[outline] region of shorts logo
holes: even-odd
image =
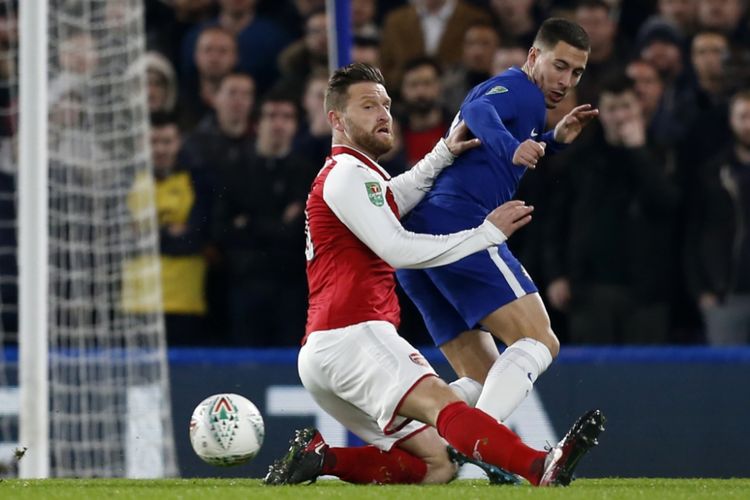
[[[380,207],[384,205],[384,199],[382,189],[378,182],[366,182],[365,185],[370,202],[375,206]]]
[[[425,358],[418,352],[414,352],[409,355],[410,360],[414,363],[418,365],[428,367],[429,365]]]

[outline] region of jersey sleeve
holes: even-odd
[[[401,216],[403,216],[414,208],[429,190],[439,174],[444,168],[452,163],[455,157],[449,150],[444,140],[441,139],[436,145],[431,152],[410,169],[390,180],[389,185],[392,191]]]
[[[557,142],[554,138],[554,129],[553,129],[546,132],[539,137],[538,141],[546,143],[545,152],[547,154],[555,154],[564,150],[565,150],[568,145],[564,143]]]
[[[394,268],[418,269],[449,264],[473,253],[504,242],[507,238],[497,227],[487,221],[476,228],[446,235],[433,235],[413,233],[403,228],[385,200],[386,182],[372,175],[364,168],[349,164],[339,164],[329,172],[323,188],[323,199],[343,224],[378,256]],[[372,183],[379,183],[379,191]]]
[[[461,109],[461,117],[474,135],[481,140],[482,144],[490,150],[489,158],[492,163],[504,166],[512,164],[512,158],[520,142],[509,132],[504,123],[516,118],[516,106],[509,97],[510,91],[501,94],[485,95],[463,105]]]

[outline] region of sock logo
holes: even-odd
[[[483,438],[476,441],[472,452],[472,457],[477,460],[482,461],[483,461],[482,455],[481,454],[479,450],[479,447],[487,444],[487,438]]]

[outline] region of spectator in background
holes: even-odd
[[[324,105],[325,92],[328,84],[328,72],[317,72],[308,77],[302,102],[305,113],[305,118],[295,139],[294,151],[315,165],[323,165],[331,147],[332,133]]]
[[[352,42],[352,49],[351,54],[352,62],[359,62],[369,64],[379,68],[380,64],[380,41],[378,37],[354,35]]]
[[[651,23],[664,22],[668,23],[677,28],[682,37],[687,38],[693,34],[697,25],[697,4],[699,0],[658,0],[657,5],[657,14],[653,15],[644,23],[643,27],[648,27]]]
[[[215,95],[221,82],[225,76],[232,72],[236,66],[238,57],[236,40],[230,32],[218,26],[212,26],[203,30],[199,36],[195,48],[194,60],[198,71],[197,76],[197,81],[183,80],[179,106],[181,127],[186,130],[190,130],[207,115],[213,111]]]
[[[642,32],[638,42],[640,58],[654,66],[659,74],[663,83],[663,92],[661,98],[659,113],[652,119],[651,130],[660,146],[666,148],[672,148],[683,139],[687,131],[687,127],[693,118],[693,111],[691,103],[691,87],[690,76],[684,54],[684,42],[674,28],[667,24],[651,25],[649,30]]]
[[[726,66],[730,51],[729,40],[723,32],[701,30],[694,35],[691,45],[691,60],[696,78],[696,82],[692,102],[695,112],[695,116],[687,131],[686,137],[680,148],[680,164],[690,168],[686,180],[686,187],[698,186],[697,168],[714,159],[718,150],[722,149],[731,136],[727,110],[727,93],[729,84]]]
[[[215,113],[205,117],[191,134],[185,138],[180,155],[180,163],[191,170],[192,175],[205,183],[210,191],[212,201],[221,196],[226,187],[220,174],[223,170],[240,169],[252,159],[253,153],[252,128],[250,120],[255,100],[255,87],[253,79],[249,75],[240,73],[230,73],[221,80],[215,99]],[[223,337],[229,336],[228,311],[227,271],[215,248],[211,247],[209,254],[209,266],[207,278],[207,285],[210,315],[208,319],[212,330],[220,332]]]
[[[215,202],[214,231],[228,274],[230,332],[235,344],[257,346],[298,345],[300,332],[304,331],[305,315],[304,204],[306,192],[317,170],[306,160],[292,151],[292,141],[297,130],[298,114],[294,98],[270,91],[264,98],[259,108],[257,139],[251,154],[244,162],[221,166],[220,176],[222,188]]]
[[[649,127],[656,121],[655,117],[659,111],[664,90],[664,83],[657,69],[653,64],[641,59],[635,59],[626,65],[626,73],[629,78],[633,80],[636,94],[639,100],[641,113]]]
[[[181,153],[181,160],[192,170],[207,178],[215,190],[222,190],[222,185],[216,185],[217,170],[234,165],[240,165],[249,158],[252,148],[250,119],[255,99],[255,88],[253,79],[248,75],[240,73],[230,73],[221,80],[214,100],[215,114],[206,116],[191,135],[186,138]]]
[[[502,45],[497,49],[493,58],[493,67],[492,71],[495,76],[505,71],[511,67],[521,67],[524,63],[527,56],[528,48],[519,44],[511,43],[506,43],[503,41]]]
[[[579,101],[585,103],[589,103],[598,101],[601,82],[606,76],[617,71],[622,71],[624,64],[624,55],[628,52],[618,41],[618,29],[616,21],[613,17],[611,5],[603,0],[585,0],[578,3],[574,11],[574,20],[588,33],[591,43],[591,50],[586,68],[586,75],[576,88]]]
[[[541,23],[542,17],[540,13],[537,9],[537,0],[490,0],[489,4],[496,23],[499,29],[500,37],[503,43],[513,43],[525,47],[531,47],[535,36]]]
[[[421,57],[408,62],[405,66],[400,92],[402,99],[401,105],[402,109],[398,111],[402,137],[408,166],[412,166],[432,150],[434,144],[442,138],[450,125],[452,117],[447,114],[441,103],[442,88],[440,80],[441,74],[440,66],[434,59],[427,57]]]
[[[545,293],[552,308],[568,311],[570,340],[574,342],[590,344],[631,343],[664,343],[668,339],[670,294],[676,250],[672,230],[679,193],[667,176],[664,165],[647,145],[646,124],[632,80],[617,75],[603,82],[599,102],[599,120],[601,127],[591,139],[570,152],[558,164],[562,174],[549,203],[546,257],[547,273],[551,281]]]
[[[698,4],[697,9],[697,13],[698,27],[702,29],[718,30],[726,34],[730,39],[733,44],[745,45],[750,42],[744,2],[741,0],[697,0]]]
[[[180,44],[185,35],[197,24],[203,23],[215,15],[215,0],[145,0],[145,23],[147,47],[164,55],[172,62],[178,61],[180,53]]]
[[[489,23],[479,23],[472,26],[466,31],[463,42],[461,61],[447,70],[442,79],[443,95],[442,99],[449,113],[456,113],[468,92],[476,85],[492,77],[493,60],[500,43],[499,36],[494,26]]]
[[[351,10],[352,32],[354,36],[369,37],[379,37],[379,28],[375,20],[376,10],[376,4],[375,0],[351,0]]]
[[[471,25],[491,20],[490,16],[484,11],[472,6],[463,0],[415,0],[410,4],[394,9],[385,18],[381,41],[381,67],[386,83],[400,89],[404,66],[409,61],[425,55],[433,57],[442,65],[450,65],[458,62],[461,57],[462,43],[465,33]]]
[[[180,147],[180,134],[176,120],[168,114],[151,114],[151,125],[150,140],[154,170],[152,180],[150,172],[142,172],[136,177],[133,188],[128,197],[128,206],[136,221],[144,219],[138,212],[152,208],[153,200],[143,198],[154,193],[159,231],[162,304],[165,315],[165,324],[168,345],[200,345],[216,341],[207,334],[205,327],[206,304],[205,291],[206,262],[203,252],[208,242],[210,205],[209,194],[200,183],[199,178],[195,178],[178,164],[177,158]],[[150,183],[155,183],[154,190],[145,188]]]
[[[145,57],[146,65],[147,87],[147,96],[149,112],[154,113],[160,112],[165,113],[170,113],[174,111],[177,99],[177,81],[173,66],[166,57],[157,52],[152,51],[146,53]]]
[[[235,37],[238,50],[238,62],[237,67],[240,71],[250,74],[255,80],[259,95],[272,86],[278,77],[277,62],[278,56],[290,41],[289,35],[281,26],[271,19],[256,13],[258,0],[218,0],[219,12],[217,17],[196,27],[188,33],[182,43],[181,56],[180,78],[189,82],[196,79],[196,69],[193,56],[199,35],[206,28],[212,26],[220,26]]]
[[[707,164],[702,171],[696,194],[690,201],[691,208],[687,226],[689,232],[686,248],[688,282],[703,315],[708,343],[712,345],[734,345],[750,343],[750,232],[747,225],[750,220],[750,91],[742,90],[732,96],[729,106],[729,119],[733,140],[716,161]]]
[[[309,14],[305,21],[305,33],[304,37],[288,46],[279,56],[278,63],[282,77],[282,85],[293,95],[299,99],[304,91],[304,85],[311,73],[318,71],[328,71],[328,47],[327,18],[325,10],[315,10]]]

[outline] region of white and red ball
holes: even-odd
[[[254,458],[260,450],[263,443],[265,432],[263,418],[255,405],[245,397],[230,392],[211,396],[202,401],[194,410],[190,423],[190,439],[193,449],[200,458],[211,465],[222,466],[231,466],[243,464]]]

